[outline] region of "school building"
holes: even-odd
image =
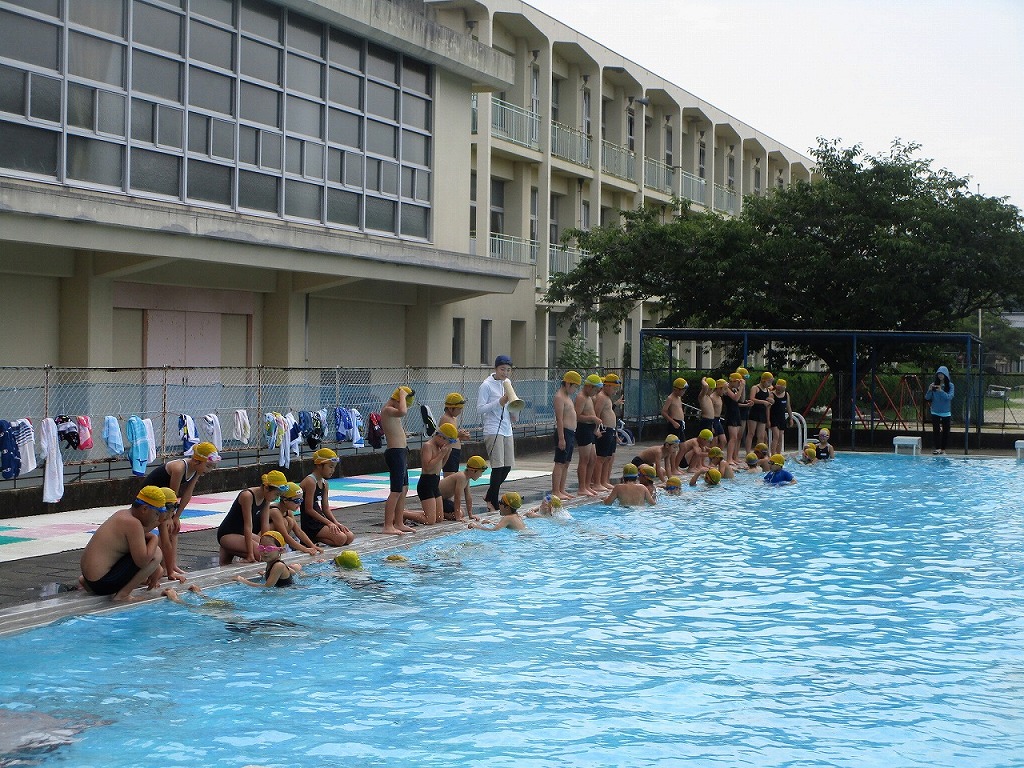
[[[558,244],[565,229],[615,221],[618,210],[656,203],[670,216],[673,194],[696,207],[736,214],[744,196],[810,178],[811,160],[704,101],[715,94],[694,95],[523,3],[513,0],[0,0],[0,277],[5,287],[5,333],[0,338],[0,365],[114,367],[163,366],[490,366],[496,353],[509,353],[520,367],[551,365],[567,333],[557,322],[560,309],[542,301],[549,274],[572,268],[579,254]],[[606,366],[637,364],[621,359],[625,342],[635,340],[650,308],[640,308],[619,334],[588,327],[585,338]]]

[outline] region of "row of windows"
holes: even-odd
[[[188,15],[181,0],[22,0],[18,7],[0,0],[0,60],[0,124],[0,168],[64,181],[197,201],[417,237],[427,237],[431,194],[431,111],[429,66],[259,0],[188,0]],[[193,60],[173,59],[188,50]]]

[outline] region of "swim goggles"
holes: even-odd
[[[263,545],[257,545],[257,551],[261,553],[279,552],[283,552],[286,548],[282,546]]]

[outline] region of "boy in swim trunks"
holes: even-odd
[[[634,456],[631,463],[636,465],[647,464],[654,466],[657,470],[659,480],[664,481],[674,472],[673,458],[680,443],[679,437],[674,434],[667,434],[662,445],[651,446],[641,451]]]
[[[654,506],[656,502],[650,490],[638,482],[640,472],[637,466],[628,462],[623,468],[622,482],[616,485],[612,491],[603,500],[603,504],[610,505],[617,500],[621,506],[627,507],[638,506],[642,504]]]
[[[420,451],[421,461],[421,473],[417,486],[417,492],[421,505],[421,512],[404,512],[404,519],[413,520],[421,524],[432,525],[443,521],[444,517],[443,511],[442,494],[440,490],[440,470],[447,459],[452,445],[458,441],[458,430],[452,423],[445,423],[440,425],[428,441],[423,444]]]
[[[517,531],[523,531],[528,529],[518,510],[522,507],[522,500],[520,494],[513,492],[507,492],[500,497],[499,506],[500,519],[497,523],[481,522],[470,522],[467,528],[495,531],[505,528]]]
[[[476,519],[473,509],[473,499],[471,489],[471,482],[479,479],[487,468],[487,464],[483,457],[476,455],[468,459],[465,468],[462,472],[446,473],[441,480],[439,487],[442,497],[442,504],[445,520],[463,521],[462,506],[464,502],[466,513],[470,519]]]
[[[133,602],[140,599],[131,597],[133,590],[145,583],[158,581],[162,573],[162,554],[159,548],[159,537],[152,532],[166,512],[166,495],[157,486],[144,486],[129,508],[119,510],[98,527],[81,555],[81,585],[92,594],[111,595],[114,602]]]
[[[685,440],[685,428],[684,409],[682,398],[689,384],[680,376],[673,381],[673,389],[664,402],[661,414],[669,424],[669,432],[676,435],[681,441]]]
[[[565,486],[576,443],[577,418],[573,398],[582,381],[581,375],[575,371],[567,371],[563,377],[562,383],[553,398],[553,409],[555,420],[555,446],[554,465],[552,473],[552,494],[563,499],[573,498],[573,494],[569,493]]]
[[[384,534],[402,534],[414,531],[404,523],[404,509],[409,480],[408,475],[408,457],[407,436],[403,421],[414,400],[414,391],[405,385],[397,388],[381,410],[381,423],[388,446],[384,454],[385,462],[388,467],[390,476],[390,492],[385,505]]]
[[[601,377],[592,373],[585,381],[582,388],[577,394],[575,400],[575,409],[577,422],[576,443],[579,450],[579,460],[577,469],[578,481],[578,493],[582,495],[597,496],[599,492],[596,486],[596,429],[601,422],[595,411],[593,399],[597,389],[604,385]]]

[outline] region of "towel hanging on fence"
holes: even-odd
[[[357,409],[353,408],[348,410],[352,426],[350,433],[353,447],[358,448],[366,447],[361,432],[363,425],[363,421],[360,413]]]
[[[148,447],[147,464],[151,463],[156,460],[157,450],[157,442],[155,436],[154,426],[151,418],[144,418],[143,423],[147,432]]]
[[[8,420],[0,420],[0,475],[5,479],[14,479],[21,473],[21,460],[20,451],[16,439],[13,425]]]
[[[53,419],[56,426],[57,432],[59,439],[63,440],[67,448],[77,450],[79,447],[79,437],[78,426],[74,419],[66,415],[58,415]]]
[[[94,445],[92,435],[91,417],[85,415],[79,415],[74,418],[78,428],[79,442],[79,450],[85,450],[92,449]]]
[[[201,441],[193,418],[189,414],[179,414],[178,421],[178,432],[182,442],[182,452],[185,453],[193,446]]]
[[[119,423],[116,417],[109,415],[104,420],[103,438],[107,446],[108,451],[111,457],[116,457],[122,455],[125,451],[124,442]]]
[[[130,445],[129,456],[133,474],[137,476],[143,476],[147,474],[146,469],[149,459],[150,446],[147,427],[143,420],[136,415],[132,415],[126,425],[126,436]]]
[[[219,453],[223,447],[223,441],[221,427],[218,416],[214,413],[209,413],[202,417],[202,421],[207,434]]]
[[[234,426],[233,439],[248,445],[251,436],[251,426],[246,409],[237,409],[234,413]]]
[[[31,422],[27,417],[12,422],[21,460],[21,473],[25,474],[35,470],[37,465],[35,446],[35,432]]]
[[[64,491],[63,466],[63,460],[60,450],[56,422],[51,418],[45,418],[41,424],[41,455],[46,463],[43,487],[43,503],[57,503],[62,499]]]
[[[297,421],[292,413],[288,412],[285,416],[285,420],[287,424],[288,434],[288,445],[290,452],[294,453],[297,457],[301,458],[301,438],[302,434]]]

